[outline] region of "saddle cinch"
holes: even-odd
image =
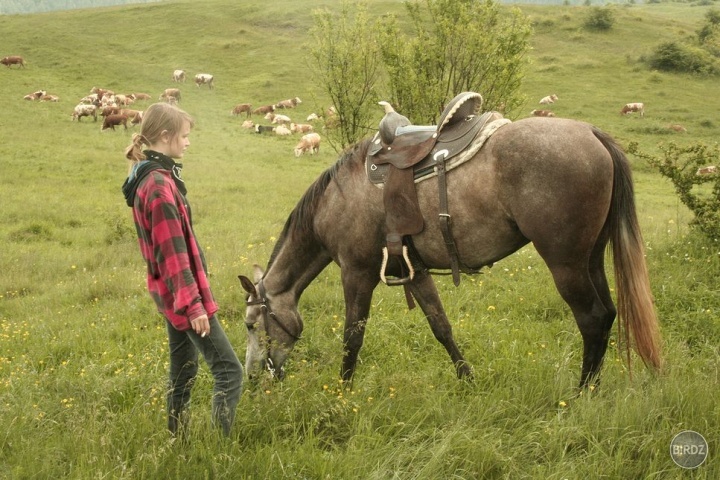
[[[438,177],[440,201],[440,226],[450,258],[453,278],[455,285],[459,284],[460,263],[455,243],[450,231],[450,217],[447,206],[446,175],[446,162],[466,149],[490,121],[503,117],[498,112],[488,112],[478,116],[482,103],[482,95],[472,92],[465,92],[456,96],[445,108],[437,126],[412,126],[406,118],[398,114],[385,102],[386,115],[380,123],[380,128],[373,138],[366,159],[366,170],[368,178],[374,184],[382,185],[386,227],[386,245],[383,249],[383,261],[380,274],[381,280],[388,285],[405,285],[414,278],[414,269],[408,254],[408,248],[403,239],[421,232],[425,227],[415,188],[415,183],[435,173]],[[395,256],[400,260],[401,272],[400,277],[388,278],[386,273],[389,256]]]

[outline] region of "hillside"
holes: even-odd
[[[181,444],[166,435],[167,341],[165,327],[146,292],[146,267],[139,254],[131,214],[119,190],[129,167],[122,154],[138,127],[101,132],[101,120],[71,121],[72,107],[94,87],[151,94],[152,100],[133,105],[144,109],[168,86],[182,89],[181,106],[197,120],[183,161],[196,232],[205,251],[222,323],[241,360],[245,352],[245,295],[236,277],[252,274],[254,264],[265,266],[288,216],[308,186],[340,156],[325,142],[317,155],[293,156],[298,137],[262,136],[241,127],[243,119],[229,113],[236,103],[267,104],[298,96],[303,103],[285,113],[300,120],[329,106],[321,87],[313,81],[304,57],[313,8],[338,8],[335,0],[260,2],[248,0],[179,0],[68,11],[0,16],[1,55],[23,55],[27,68],[0,68],[0,239],[3,243],[0,268],[0,478],[98,478],[141,479],[168,478],[455,479],[678,478],[685,475],[667,454],[672,437],[686,428],[701,432],[714,448],[720,435],[719,266],[718,246],[689,233],[690,214],[677,199],[669,182],[638,158],[630,156],[654,297],[664,338],[667,369],[655,376],[634,357],[631,376],[613,327],[600,388],[577,392],[583,340],[540,255],[531,244],[476,276],[464,276],[458,288],[447,275],[434,277],[459,345],[475,372],[475,383],[461,383],[419,309],[409,310],[401,289],[380,286],[374,291],[371,316],[353,385],[339,384],[345,303],[339,267],[331,264],[305,291],[298,307],[305,323],[302,338],[291,355],[283,383],[266,378],[246,382],[232,440],[219,443],[210,423],[211,380],[203,363],[193,394],[191,441]],[[640,60],[660,41],[692,35],[709,7],[665,4],[612,6],[617,22],[609,33],[590,33],[582,28],[586,7],[519,5],[534,25],[530,66],[521,89],[528,102],[508,117],[522,119],[549,93],[560,97],[550,108],[558,115],[594,123],[626,145],[633,141],[652,153],[660,142],[718,142],[719,79],[648,71]],[[403,13],[402,1],[372,0],[372,14]],[[690,477],[718,479],[720,466],[714,455]],[[25,101],[22,97],[41,88],[60,97],[58,102]],[[215,89],[194,86],[191,76],[201,72],[215,75]],[[645,116],[619,114],[627,102],[645,102]],[[170,78],[174,69],[185,69],[191,79],[179,85]],[[688,132],[672,132],[669,124],[683,124]]]

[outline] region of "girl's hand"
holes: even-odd
[[[207,315],[202,315],[191,320],[191,327],[195,332],[197,334],[204,338],[210,333],[210,329],[209,320]]]

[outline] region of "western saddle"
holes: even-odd
[[[496,112],[488,112],[478,116],[482,103],[482,95],[472,92],[464,92],[452,99],[442,113],[438,125],[428,126],[409,125],[397,127],[390,141],[384,141],[378,131],[374,136],[366,158],[366,172],[371,183],[382,184],[386,227],[386,245],[383,249],[383,262],[380,274],[381,280],[388,285],[405,285],[414,278],[414,270],[404,238],[420,233],[425,227],[414,184],[430,174],[437,173],[440,199],[440,226],[450,258],[454,284],[459,285],[461,265],[454,240],[450,231],[450,217],[448,213],[446,181],[446,162],[469,146],[488,122],[502,117]],[[389,256],[397,257],[401,266],[401,273],[399,277],[388,278],[386,273]],[[470,273],[475,271],[462,266],[464,272]],[[387,131],[384,136],[387,140]]]

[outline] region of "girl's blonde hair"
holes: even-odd
[[[148,146],[152,145],[159,141],[165,131],[169,133],[173,137],[179,134],[185,122],[189,123],[192,128],[195,122],[189,114],[173,105],[166,103],[156,103],[149,106],[143,113],[140,133],[134,133],[132,137],[132,143],[126,148],[125,153],[126,158],[132,162],[131,166],[145,159],[143,151],[143,145]]]

